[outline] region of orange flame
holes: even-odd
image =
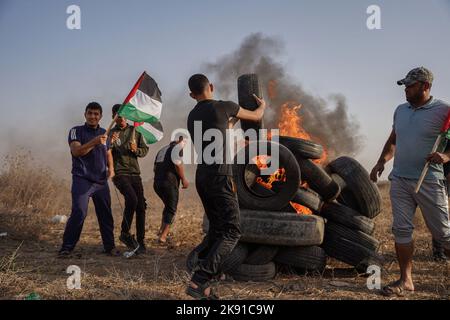
[[[285,170],[284,168],[280,168],[271,175],[268,178],[266,183],[262,177],[258,177],[256,180],[257,183],[261,185],[267,189],[271,190],[274,182],[286,182],[286,177]],[[258,155],[252,159],[259,169],[264,169],[268,168],[268,163],[270,159],[270,156],[266,155]]]
[[[255,156],[252,160],[257,166],[260,169],[264,169],[268,168],[268,163],[270,159],[270,156],[266,155],[257,155],[259,156]]]
[[[276,172],[269,176],[269,177],[266,183],[263,178],[259,177],[256,180],[257,184],[258,183],[267,189],[271,190],[274,182],[286,182],[285,168],[281,168],[276,171]]]
[[[285,136],[293,137],[311,141],[313,140],[317,141],[317,138],[312,139],[311,135],[304,129],[303,124],[303,118],[299,115],[299,111],[303,106],[294,102],[285,102],[281,107],[281,113],[279,123],[280,135]],[[327,158],[327,152],[325,148],[321,158],[314,161],[319,164],[323,163]]]
[[[293,208],[297,211],[297,214],[302,215],[311,215],[313,214],[311,210],[310,209],[299,204],[295,203],[291,201],[290,203]]]

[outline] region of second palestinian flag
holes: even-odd
[[[147,144],[152,144],[159,141],[163,138],[163,130],[162,126],[160,122],[150,123],[139,123],[135,122],[134,125],[137,131],[141,133],[143,136]]]

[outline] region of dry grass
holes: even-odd
[[[5,157],[2,170],[0,172],[0,223],[7,228],[12,236],[18,239],[38,239],[48,226],[49,219],[53,216],[62,212],[67,213],[70,207],[70,199],[68,183],[60,179],[56,178],[50,169],[39,165],[32,157],[30,153],[24,150],[19,150],[15,154]]]
[[[101,240],[95,215],[91,207],[86,220],[81,240],[77,247],[79,257],[61,260],[55,257],[61,242],[64,225],[48,223],[48,218],[55,214],[68,214],[69,201],[63,199],[70,196],[67,185],[53,177],[49,172],[21,161],[19,157],[10,159],[0,177],[0,199],[2,206],[0,213],[0,232],[8,232],[9,236],[0,238],[0,299],[22,299],[34,291],[44,299],[187,299],[184,290],[190,276],[185,270],[185,259],[189,251],[202,240],[201,228],[203,209],[194,188],[182,192],[174,231],[174,243],[168,250],[152,244],[161,219],[162,203],[153,192],[151,182],[146,183],[145,188],[149,205],[147,223],[147,241],[150,253],[127,260],[122,257],[114,258],[101,255]],[[343,263],[330,259],[324,274],[300,276],[293,274],[280,274],[272,281],[264,283],[221,282],[219,287],[223,299],[362,299],[366,300],[383,299],[377,292],[368,290],[365,277],[359,275]],[[450,294],[449,265],[436,263],[431,258],[431,238],[419,213],[416,219],[415,281],[417,292],[405,299],[448,299]],[[385,183],[380,185],[383,198],[383,212],[376,220],[375,236],[381,241],[381,252],[386,258],[383,284],[394,280],[398,277],[398,266],[395,259],[392,236],[390,230],[391,218],[388,194],[389,184]],[[81,267],[81,290],[68,290],[66,284],[68,275],[66,271],[71,264]],[[120,204],[112,190],[113,208],[116,225],[116,236],[119,232],[121,217]],[[35,192],[34,188],[42,189]]]

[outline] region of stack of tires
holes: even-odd
[[[316,160],[321,159],[324,151],[321,145],[310,141],[291,137],[272,137],[271,141],[250,141],[236,156],[233,168],[234,180],[239,203],[242,236],[240,242],[222,265],[222,271],[237,281],[267,281],[274,278],[278,270],[285,269],[302,273],[322,273],[326,266],[328,256],[353,266],[360,272],[365,273],[368,265],[380,262],[377,253],[379,242],[373,237],[374,227],[373,219],[381,212],[381,197],[377,186],[370,181],[368,172],[354,159],[347,157],[341,157],[331,162],[326,166],[319,165]],[[243,75],[238,80],[239,104],[255,109],[253,93],[261,97],[260,87],[256,75]],[[267,158],[266,166],[270,168],[272,156],[280,161],[273,167],[283,168],[283,179],[272,181],[270,190],[258,182],[262,171],[254,156]],[[188,270],[192,271],[201,259],[205,259],[206,243],[202,243],[189,254],[187,261]],[[290,203],[296,203],[308,208],[312,211],[311,215],[298,214]],[[205,216],[203,227],[205,234],[208,229],[208,224]],[[262,122],[251,127],[255,129],[261,128]],[[245,123],[242,126],[248,129],[252,125]]]

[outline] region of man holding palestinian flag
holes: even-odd
[[[394,114],[393,129],[378,161],[371,173],[371,178],[375,183],[378,177],[384,170],[385,163],[394,158],[394,166],[389,178],[391,182],[391,188],[390,193],[392,206],[393,220],[392,231],[395,238],[395,246],[401,273],[399,280],[384,287],[381,293],[387,296],[402,296],[415,290],[412,275],[412,262],[414,249],[413,238],[414,225],[413,220],[417,207],[419,206],[426,224],[434,239],[440,243],[444,249],[446,254],[450,257],[450,227],[448,209],[448,197],[443,168],[443,164],[450,162],[450,152],[446,150],[450,120],[450,105],[429,95],[434,78],[432,72],[423,67],[419,67],[410,71],[404,79],[398,81],[397,85],[405,85],[405,91],[407,102],[398,106]]]
[[[145,238],[145,218],[146,204],[138,159],[146,156],[149,150],[146,143],[151,144],[161,140],[163,136],[162,126],[159,121],[162,109],[161,93],[156,82],[144,71],[122,105],[118,104],[114,105],[112,110],[115,126],[111,130],[111,147],[114,165],[115,176],[112,181],[124,197],[125,205],[119,240],[132,250],[136,249],[137,253],[146,253]],[[136,213],[136,228],[137,242],[130,232],[131,224]],[[134,121],[133,125],[128,124],[127,120]]]

